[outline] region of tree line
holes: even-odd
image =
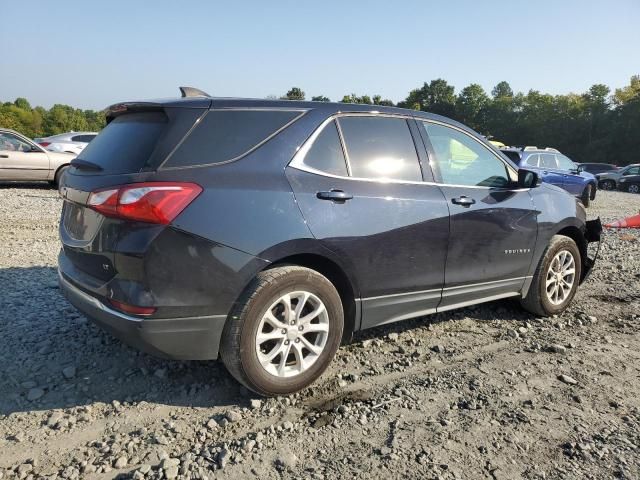
[[[551,95],[533,89],[526,93],[514,92],[507,81],[500,82],[488,94],[479,84],[471,84],[456,93],[455,87],[443,79],[435,79],[409,92],[405,99],[396,106],[439,114],[458,120],[491,139],[499,140],[508,145],[534,145],[540,147],[555,147],[578,162],[602,162],[623,165],[640,162],[640,75],[631,77],[629,84],[613,91],[606,85],[596,83],[586,92],[579,94]],[[0,127],[11,128],[33,138],[71,131],[98,131],[105,126],[105,111],[82,110],[58,103],[48,110],[41,107],[33,108],[25,98],[19,98],[14,101],[0,104]],[[379,95],[359,95],[352,93],[344,96],[339,102],[394,106],[394,102]],[[280,99],[305,100],[307,95],[300,87],[293,87]],[[327,96],[311,96],[312,101],[331,101]]]
[[[499,82],[489,94],[479,84],[471,84],[456,94],[455,88],[443,79],[433,80],[411,91],[405,99],[396,105],[400,107],[440,114],[459,121],[491,139],[497,140],[509,145],[527,145],[556,148],[578,162],[599,162],[623,165],[640,162],[640,75],[631,77],[629,84],[612,92],[608,86],[601,84],[592,85],[588,91],[580,94],[553,95],[530,89],[528,93],[515,93],[507,81]],[[394,105],[391,101],[375,96],[350,94],[343,97],[341,102],[380,105]],[[300,88],[294,87],[281,98],[304,100],[306,95]],[[318,96],[311,99],[317,101],[330,101],[326,96]]]

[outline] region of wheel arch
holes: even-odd
[[[325,256],[315,253],[299,253],[284,257],[270,263],[264,270],[266,270],[287,265],[294,265],[311,269],[316,271],[323,275],[333,284],[341,298],[344,314],[344,329],[342,343],[348,343],[359,326],[360,316],[360,310],[356,288],[343,268],[334,261]]]
[[[573,225],[569,225],[571,226],[566,226],[557,231],[555,235],[560,235],[565,236],[572,239],[576,244],[580,252],[581,260],[581,264],[583,265],[582,274],[583,278],[585,273],[584,265],[586,264],[588,256],[587,249],[588,243],[583,231],[579,228]],[[582,278],[579,280],[582,281]]]
[[[62,169],[70,166],[70,163],[64,163],[60,165],[55,169],[52,180],[51,181],[55,182],[58,174]]]

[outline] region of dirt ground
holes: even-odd
[[[61,203],[54,189],[41,185],[0,185],[0,479],[215,478],[246,479],[312,478],[565,479],[640,478],[640,230],[607,231],[597,267],[566,313],[555,318],[537,319],[521,310],[516,301],[501,301],[396,324],[358,334],[351,345],[341,347],[331,367],[312,388],[288,398],[263,399],[241,388],[217,362],[176,362],[159,360],[132,350],[91,324],[63,300],[56,283],[57,225]],[[640,195],[600,191],[588,214],[610,220],[640,212]]]

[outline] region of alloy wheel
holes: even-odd
[[[549,301],[554,305],[560,305],[568,298],[572,290],[575,280],[575,275],[576,269],[575,260],[571,252],[564,250],[558,252],[550,263],[546,279],[546,294]]]
[[[255,340],[255,347],[260,364],[269,374],[279,377],[290,377],[298,375],[309,369],[321,355],[327,343],[329,330],[329,317],[325,306],[319,297],[307,291],[295,291],[280,296],[267,310],[260,321]]]
[[[640,193],[640,186],[636,184],[631,184],[630,186],[629,184],[628,191],[631,193]]]

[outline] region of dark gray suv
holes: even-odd
[[[72,164],[60,187],[64,200],[60,230],[59,280],[64,293],[79,310],[121,339],[150,353],[178,359],[214,359],[220,356],[232,375],[249,388],[264,395],[288,394],[309,385],[324,371],[340,344],[358,330],[507,297],[520,297],[523,307],[536,315],[553,315],[565,310],[594,263],[587,255],[587,243],[599,240],[600,222],[586,222],[584,207],[562,189],[539,182],[536,174],[519,168],[472,130],[441,116],[389,107],[326,103],[212,98],[186,89],[183,99],[119,103],[108,110],[108,125]]]

